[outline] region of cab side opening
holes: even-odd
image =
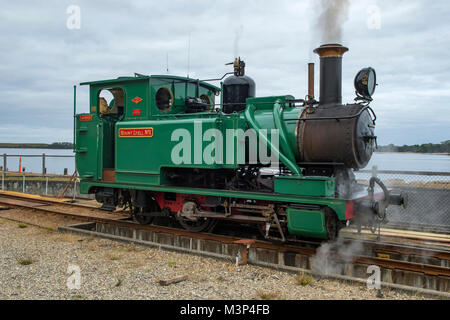
[[[121,88],[116,87],[112,88],[105,88],[100,90],[98,94],[98,109],[99,115],[102,120],[102,124],[103,130],[101,130],[102,134],[102,179],[106,182],[115,182],[115,125],[118,121],[123,120],[125,108],[125,91]]]

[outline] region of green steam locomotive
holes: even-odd
[[[384,222],[388,205],[406,205],[406,196],[387,189],[377,177],[371,177],[368,188],[357,183],[353,171],[366,166],[375,150],[375,115],[369,104],[376,85],[375,71],[371,68],[362,69],[355,78],[356,98],[353,104],[342,104],[341,91],[342,56],[348,49],[338,44],[322,45],[314,51],[320,56],[320,100],[314,98],[314,64],[309,65],[309,88],[305,99],[296,99],[292,95],[256,97],[255,82],[245,74],[245,63],[238,58],[233,62],[234,71],[218,87],[205,80],[165,75],[122,77],[115,79],[80,83],[90,87],[90,113],[77,114],[74,107],[76,167],[80,178],[81,193],[93,193],[104,209],[113,210],[118,206],[129,207],[136,221],[142,224],[148,224],[161,217],[174,220],[186,229],[199,232],[211,230],[219,220],[228,220],[243,224],[249,224],[259,229],[265,238],[285,241],[299,237],[327,239],[335,239],[342,227],[351,223],[372,227]],[[381,188],[381,192],[375,192],[376,184]]]

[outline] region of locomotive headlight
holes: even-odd
[[[376,74],[374,69],[370,67],[363,69],[359,71],[355,78],[354,83],[355,88],[358,95],[359,95],[363,98],[368,100],[372,100],[372,96],[375,91],[376,85]]]

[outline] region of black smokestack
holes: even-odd
[[[325,44],[314,50],[314,52],[318,54],[320,58],[320,105],[335,104],[342,104],[342,56],[349,49],[339,44]]]

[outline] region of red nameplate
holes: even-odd
[[[153,135],[153,128],[123,128],[119,129],[119,137],[152,137]]]
[[[80,115],[80,121],[92,121],[92,117],[93,119],[92,115]]]

